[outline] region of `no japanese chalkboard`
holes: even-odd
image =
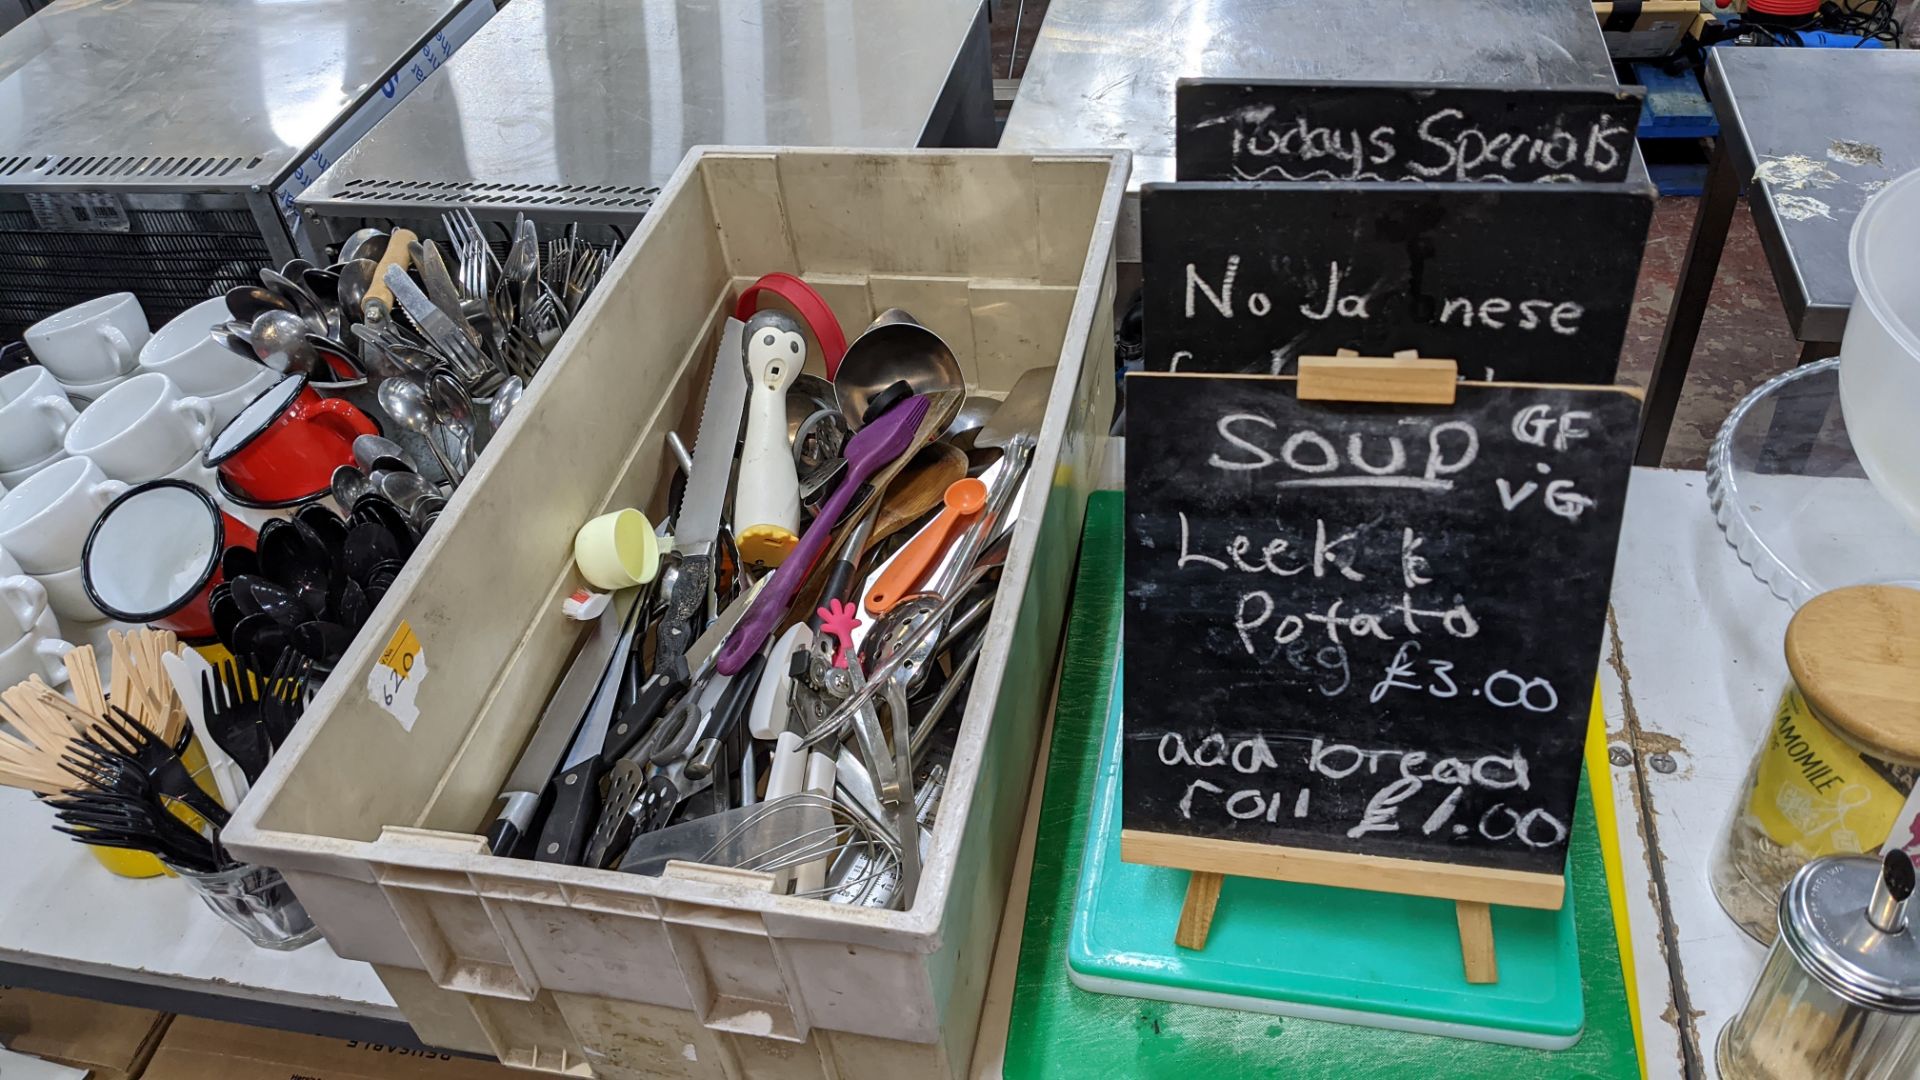
[[[1140,833],[1413,860],[1532,875],[1560,875],[1567,847],[1639,407],[1628,390],[1462,383],[1451,407],[1298,401],[1293,378],[1142,375],[1129,378],[1124,705],[1124,828],[1129,839]]]
[[[1182,79],[1176,90],[1176,158],[1178,180],[1289,181],[1574,181],[1613,182],[1627,178],[1644,90],[1636,86],[1606,90]]]
[[[1542,184],[1210,183],[1147,184],[1141,206],[1146,367],[1158,371],[1282,374],[1292,371],[1295,358],[1352,348],[1373,356],[1414,348],[1423,355],[1457,359],[1464,378],[1604,384],[1612,382],[1636,292],[1640,259],[1655,194],[1647,185]]]

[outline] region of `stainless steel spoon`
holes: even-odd
[[[345,316],[338,297],[339,275],[334,271],[310,267],[298,279],[317,300],[328,327],[326,335],[337,340],[345,335]]]
[[[488,408],[488,418],[491,431],[496,434],[503,425],[524,394],[524,381],[517,376],[510,376],[502,382],[496,390]]]
[[[357,466],[344,464],[336,468],[331,477],[330,486],[332,497],[343,513],[350,512],[361,496],[372,489],[368,478]]]
[[[424,499],[441,497],[438,488],[429,481],[413,472],[395,471],[384,471],[377,477],[377,489],[406,515],[412,517],[418,503]]]
[[[267,288],[277,293],[291,304],[300,317],[306,320],[315,332],[332,335],[320,301],[303,284],[269,267],[261,269],[259,276]]]
[[[370,472],[377,466],[373,464],[383,458],[395,459],[405,463],[408,469],[417,471],[404,449],[394,442],[377,435],[359,435],[352,444],[352,452],[360,471]]]
[[[354,321],[364,320],[363,300],[374,278],[378,263],[370,259],[359,258],[343,262],[338,269],[337,296],[344,314]]]
[[[235,332],[227,325],[211,328],[210,334],[215,343],[248,360],[257,363],[258,358],[248,340]]]
[[[381,405],[391,418],[408,430],[422,436],[450,482],[457,484],[464,472],[454,468],[439,444],[436,435],[439,425],[436,420],[425,387],[409,379],[390,378],[380,384],[377,395]]]
[[[228,290],[225,296],[227,306],[234,319],[250,324],[262,313],[275,310],[297,313],[293,303],[274,291],[259,285],[241,285]]]
[[[443,371],[431,376],[428,383],[429,403],[442,428],[454,439],[463,477],[476,458],[476,428],[472,403],[458,379]]]
[[[387,232],[376,228],[369,227],[360,229],[349,235],[341,245],[338,254],[339,261],[344,263],[359,260],[376,260],[384,251],[389,239]]]
[[[284,311],[268,310],[259,315],[250,326],[250,340],[256,356],[267,366],[282,373],[306,374],[318,363],[318,355],[306,339],[310,327],[302,317]]]

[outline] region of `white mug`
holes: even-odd
[[[51,598],[40,582],[25,574],[15,559],[4,550],[0,550],[0,609],[10,614],[13,620],[24,627],[35,625],[48,610]]]
[[[57,313],[29,327],[23,335],[34,356],[62,382],[70,384],[95,383],[126,374],[138,363],[140,351],[151,337],[146,316],[134,294],[125,292],[99,297]]]
[[[0,377],[0,471],[18,470],[39,464],[62,452],[64,434],[78,414],[57,379],[45,367],[29,366]]]
[[[132,484],[160,477],[201,452],[214,428],[211,407],[206,400],[185,395],[164,375],[143,372],[114,387],[84,411],[68,430],[64,447],[71,456],[92,458],[108,476]]]
[[[10,491],[18,487],[33,476],[54,464],[70,457],[62,447],[45,460],[20,469],[0,471],[0,489]]]
[[[127,488],[125,484],[108,478],[96,463],[84,457],[70,457],[41,471],[0,500],[0,545],[30,574],[54,573],[76,566],[89,531],[105,507]]]
[[[0,652],[0,686],[11,686],[37,675],[56,688],[66,683],[68,678],[63,658],[74,648],[70,643],[48,633],[45,625],[36,625],[29,628],[7,648]]]
[[[210,330],[232,318],[224,297],[215,297],[190,308],[156,332],[140,352],[139,361],[141,369],[166,375],[187,394],[210,398],[230,392],[257,379],[262,374],[273,375],[261,364],[241,357],[212,340]]]
[[[83,568],[77,565],[69,569],[24,579],[41,586],[46,603],[60,620],[78,623],[89,623],[109,618],[87,596],[83,581]],[[0,588],[4,588],[4,580],[0,580]]]
[[[225,429],[249,404],[282,378],[280,374],[260,365],[254,365],[257,375],[252,379],[234,389],[205,397],[213,412],[215,433]]]

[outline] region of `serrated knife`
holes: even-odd
[[[666,598],[666,610],[656,626],[652,667],[633,704],[623,712],[609,731],[602,759],[609,768],[664,716],[669,706],[689,688],[692,674],[688,662],[696,614],[705,610],[712,585],[713,554],[748,392],[747,377],[741,350],[743,323],[728,319],[709,383],[686,485],[674,521],[673,548],[678,568],[673,588]]]

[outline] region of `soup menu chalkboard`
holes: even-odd
[[[1465,378],[1606,384],[1613,380],[1634,298],[1642,249],[1655,192],[1644,184],[1277,183],[1183,182],[1145,186],[1141,206],[1145,366],[1154,371],[1285,374],[1299,357],[1352,348],[1373,356],[1414,348],[1425,356],[1456,359]]]
[[[1176,174],[1178,180],[1495,182],[1620,181],[1628,176],[1644,90],[1636,86],[1604,90],[1194,79],[1181,81],[1176,88]]]
[[[1610,388],[1460,383],[1454,405],[1360,404],[1297,400],[1293,378],[1137,374],[1128,379],[1123,824],[1127,839],[1146,833],[1555,875],[1563,871],[1638,414],[1632,392]]]

